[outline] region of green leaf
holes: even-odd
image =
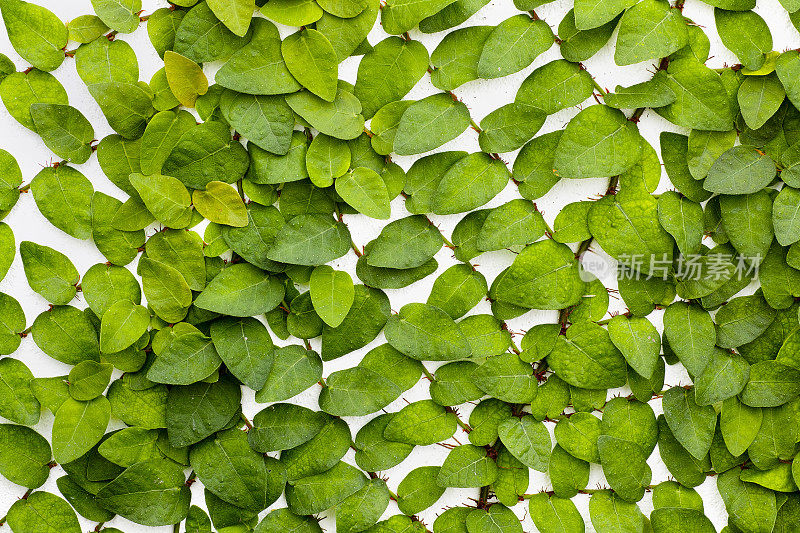
[[[175,335],[171,340],[157,356],[147,372],[148,379],[160,383],[187,385],[200,381],[209,376],[219,367],[222,362],[215,348],[211,339],[192,327],[188,332]]]
[[[64,305],[68,303],[74,298],[80,277],[72,262],[63,254],[51,248],[28,241],[22,241],[20,245],[20,255],[22,259],[26,277],[31,288],[55,305]]]
[[[684,302],[675,302],[666,309],[664,316],[664,335],[670,346],[690,374],[697,376],[703,371],[711,357],[716,340],[716,334],[713,322],[708,312],[695,305],[691,305]]]
[[[351,165],[352,154],[345,141],[328,136],[323,133],[313,138],[307,150],[305,163],[308,175],[315,186],[320,187],[328,187],[333,184],[334,179],[346,174]]]
[[[199,64],[228,58],[249,41],[248,36],[242,37],[238,36],[228,29],[214,14],[207,2],[201,2],[189,10],[180,22],[175,32],[174,45],[174,51]]]
[[[509,452],[527,467],[542,472],[546,471],[550,462],[551,444],[550,436],[542,422],[538,422],[531,416],[524,416],[520,418],[512,417],[504,419],[498,426],[499,438]]]
[[[368,168],[358,167],[335,180],[335,187],[336,191],[342,199],[359,212],[367,216],[378,219],[389,219],[391,215],[391,209],[389,195],[384,181],[378,173]]]
[[[304,0],[279,0],[275,2],[264,4],[260,11],[266,17],[279,23],[291,26],[304,26],[309,25],[319,20],[324,13],[322,8],[316,2]]]
[[[131,184],[135,187],[146,207],[156,218],[160,222],[169,227],[176,228],[184,228],[188,226],[192,218],[191,197],[185,186],[176,178],[169,176],[157,174],[147,176],[135,173],[130,176]]]
[[[11,210],[19,198],[20,194],[19,187],[22,183],[22,172],[16,160],[11,154],[4,150],[0,149],[0,169],[2,169],[3,177],[0,177],[0,212]]]
[[[632,503],[640,500],[643,496],[652,479],[652,473],[650,468],[647,464],[647,452],[633,442],[602,434],[598,439],[598,448],[604,473],[609,484],[616,494],[622,499]]]
[[[82,530],[75,512],[65,500],[47,492],[38,491],[30,494],[28,498],[17,500],[8,511],[7,519],[9,527],[16,533],[80,533]]]
[[[631,168],[639,159],[641,152],[641,137],[635,124],[627,120],[622,112],[603,106],[590,106],[582,111],[570,121],[560,139],[555,152],[554,167],[559,176],[570,178],[581,178],[617,175]]]
[[[567,336],[559,336],[555,346],[547,358],[550,367],[566,382],[576,387],[591,389],[604,389],[620,386],[625,382],[627,374],[625,361],[622,355],[611,341],[607,330],[590,322],[582,322],[567,328]]]
[[[480,231],[477,238],[477,245],[479,250],[498,250],[516,245],[525,245],[537,240],[544,235],[546,225],[541,214],[532,202],[518,198],[491,210]]]
[[[663,117],[680,126],[701,130],[728,131],[732,129],[735,116],[735,111],[732,101],[719,75],[695,59],[681,59],[671,62],[667,71],[667,83],[677,97],[675,102],[658,110]]]
[[[180,138],[163,165],[163,173],[177,178],[188,187],[196,189],[205,189],[208,182],[222,180],[227,183],[232,183],[243,177],[247,170],[249,163],[246,150],[239,142],[232,139],[229,126],[219,121],[209,121],[187,129]]]
[[[532,138],[535,133],[540,129],[546,118],[545,113],[539,109],[512,102],[495,110],[483,118],[480,124],[479,144],[483,152],[496,153],[510,152],[516,150]]]
[[[385,376],[367,368],[357,366],[334,372],[328,377],[319,397],[320,408],[325,412],[335,416],[364,416],[378,411],[387,406],[401,395],[402,389]]]
[[[636,0],[576,0],[575,5],[575,15],[576,27],[582,30],[586,30],[598,27],[611,21],[628,8],[636,4]]]
[[[129,231],[120,231],[113,227],[112,221],[117,211],[121,208],[122,204],[119,200],[98,191],[92,196],[92,238],[97,248],[106,258],[109,262],[122,266],[131,262],[137,256],[139,249],[145,244],[145,235],[143,230]]]
[[[242,94],[227,90],[221,96],[220,107],[224,117],[231,125],[235,129],[251,142],[261,148],[278,155],[283,155],[288,152],[291,141],[294,118],[289,107],[281,96],[263,96]]]
[[[274,24],[262,18],[254,18],[252,22],[252,38],[250,42],[234,53],[215,75],[215,82],[223,87],[246,94],[265,95],[290,93],[298,90],[302,87],[292,76],[286,66],[280,51],[281,43],[280,36]]]
[[[800,66],[800,53],[793,50],[782,53],[775,63],[775,72],[783,86],[787,96],[794,106],[800,102],[800,85],[798,85],[796,75]]]
[[[55,413],[52,438],[53,453],[56,461],[63,464],[77,459],[96,445],[101,439],[105,433],[111,416],[111,405],[105,397],[101,396],[89,401],[78,401],[68,397]]]
[[[716,423],[716,413],[711,406],[700,406],[695,401],[695,392],[678,387],[673,387],[665,392],[663,399],[664,414],[667,422],[675,437],[690,454],[697,459],[702,459],[709,451]]]
[[[69,386],[69,394],[73,399],[81,401],[90,401],[102,395],[108,386],[110,381],[113,370],[113,365],[88,360],[83,361],[72,368],[68,376]]]
[[[440,308],[454,319],[460,318],[481,301],[486,295],[488,288],[485,277],[469,265],[459,264],[450,267],[436,278],[427,301],[429,305]]]
[[[41,313],[35,320],[32,326],[32,333],[34,341],[43,352],[53,358],[67,364],[74,365],[85,360],[92,360],[99,361],[99,343],[97,333],[86,314],[71,306],[57,306],[52,309]]]
[[[335,328],[326,325],[323,329],[322,342],[322,360],[332,360],[364,346],[370,342],[380,333],[391,313],[388,297],[382,291],[361,285],[356,285],[354,300],[350,310],[341,324]]]
[[[235,189],[226,183],[216,181],[212,181],[207,184],[205,191],[199,190],[194,191],[192,195],[193,204],[197,212],[212,222],[235,227],[243,227],[248,225],[248,217],[246,208],[243,201]]]
[[[353,303],[355,291],[351,277],[348,273],[334,270],[331,266],[324,265],[315,268],[311,275],[310,282],[310,292],[315,310],[322,320],[332,328],[338,327],[343,322]]]
[[[100,107],[109,124],[118,134],[127,139],[136,139],[140,137],[147,125],[147,121],[155,112],[152,102],[153,96],[151,89],[146,84],[111,82],[109,83],[100,83],[89,86],[89,91]]]
[[[262,314],[278,306],[284,295],[284,289],[279,281],[265,272],[246,263],[232,265],[225,269],[213,279],[202,293],[195,299],[195,305],[203,309],[233,316],[247,317]],[[244,294],[248,294],[246,298],[242,298]]]
[[[771,51],[773,46],[772,36],[766,23],[759,15],[752,11],[729,11],[717,8],[714,12],[716,28],[724,45],[736,55],[744,66],[750,70],[758,70],[764,63],[766,53]]]
[[[741,394],[742,403],[751,407],[776,407],[782,405],[795,398],[800,394],[800,372],[794,368],[773,360],[756,362],[750,368],[750,378]]]
[[[383,479],[371,479],[366,485],[337,505],[336,510],[336,530],[345,533],[355,533],[376,524],[388,506],[390,499],[390,492]]]
[[[247,33],[251,23],[256,6],[255,0],[210,0],[209,7],[219,20],[236,35],[243,38]]]
[[[722,350],[715,349],[713,355],[703,371],[696,379],[695,401],[702,406],[711,405],[735,396],[743,390],[748,380],[750,373],[750,369],[746,360],[740,356],[730,355]]]
[[[286,97],[286,101],[293,111],[299,115],[321,133],[344,140],[355,139],[363,133],[364,127],[364,118],[361,114],[361,103],[351,92],[339,86],[332,102],[327,101],[307,91],[301,91]]]
[[[10,42],[16,51],[27,61],[37,68],[44,71],[52,71],[59,67],[64,59],[64,50],[68,42],[68,31],[65,25],[50,11],[44,7],[23,1],[17,0],[5,0],[2,6],[2,15]]]
[[[350,235],[346,226],[329,216],[315,214],[311,215],[300,215],[290,219],[277,234],[273,245],[268,253],[268,258],[272,260],[286,263],[312,266],[324,264],[345,255],[350,248]]]
[[[482,151],[467,155],[453,164],[443,175],[438,185],[432,204],[434,213],[442,215],[469,211],[484,205],[501,192],[507,184],[510,176],[507,168],[501,160],[495,159]]]
[[[754,484],[741,481],[739,477],[739,473],[735,468],[717,476],[717,486],[729,515],[729,520],[736,526],[748,531],[763,532],[772,530],[777,512],[776,497],[774,492]]]
[[[42,138],[44,142],[58,157],[76,164],[81,164],[87,161],[91,155],[92,151],[90,144],[94,138],[94,130],[90,123],[80,111],[67,105],[44,103],[36,103],[31,105],[30,112],[37,132]]]
[[[385,226],[378,237],[373,242],[367,261],[372,266],[389,268],[406,269],[421,266],[430,260],[442,247],[443,239],[437,228],[424,216],[417,215],[403,218],[392,222]]]
[[[129,300],[120,300],[109,307],[102,317],[102,323],[100,333],[100,344],[101,352],[109,354],[122,351],[135,343],[147,330],[150,324],[150,313],[145,307],[136,304]]]
[[[623,355],[630,366],[641,376],[649,379],[655,370],[661,351],[661,341],[659,333],[655,326],[646,318],[618,316],[612,318],[608,324],[608,331],[610,339]]]
[[[0,85],[0,94],[7,110],[12,117],[28,129],[35,131],[35,125],[30,113],[30,105],[37,103],[68,104],[68,97],[64,88],[56,78],[49,73],[34,69],[27,73],[12,73],[5,78]]]
[[[286,531],[290,531],[294,533],[321,533],[322,530],[314,517],[310,516],[299,516],[286,508],[274,510],[267,514],[255,529],[255,533],[278,533]]]
[[[457,427],[456,416],[431,400],[422,400],[410,404],[401,409],[386,425],[383,435],[387,440],[422,446],[429,445],[449,439],[455,432]]]
[[[209,86],[208,81],[200,66],[193,61],[175,52],[168,50],[164,55],[164,59],[166,76],[170,89],[179,102],[185,107],[194,108],[198,97],[207,93]]]
[[[530,244],[516,256],[510,268],[497,277],[493,290],[493,297],[501,301],[527,308],[540,309],[561,309],[577,304],[584,292],[585,284],[579,274],[579,267],[572,251],[566,246],[548,239]]]
[[[281,52],[287,67],[289,71],[295,79],[312,93],[329,102],[333,102],[336,96],[338,75],[336,52],[328,39],[319,31],[312,29],[304,29],[285,38],[281,45]]]
[[[617,109],[647,107],[662,107],[676,102],[676,96],[667,82],[666,72],[660,71],[650,80],[625,87],[617,85],[614,93],[609,93],[604,96],[604,103],[609,106]]]
[[[572,532],[581,533],[586,529],[583,520],[574,503],[570,500],[554,496],[550,496],[544,493],[538,493],[528,501],[531,517],[536,527],[543,533],[563,533]]]
[[[353,94],[362,102],[364,118],[372,118],[378,110],[387,104],[401,99],[411,90],[424,75],[428,67],[428,52],[420,41],[402,39],[398,37],[389,37],[376,44],[373,49],[364,56],[359,64],[357,78]]]
[[[241,388],[233,379],[223,378],[214,383],[200,382],[185,386],[173,386],[170,390],[163,408],[165,412],[167,433],[171,445],[180,448],[195,444],[227,426],[240,410],[241,404]]]
[[[407,474],[397,487],[397,501],[398,507],[402,513],[412,515],[416,514],[427,509],[436,503],[446,490],[437,481],[437,477],[440,470],[440,466],[422,466],[414,469]]]
[[[700,180],[706,177],[713,164],[724,152],[733,147],[736,139],[736,134],[735,130],[724,132],[719,132],[692,130],[689,135],[687,161],[690,173],[696,179]]]
[[[785,186],[775,198],[773,206],[772,217],[776,240],[783,246],[788,246],[800,240],[800,211],[797,206],[800,205],[800,190],[791,187]]]
[[[212,322],[210,334],[220,357],[232,374],[249,387],[255,390],[262,389],[269,375],[273,365],[273,355],[274,345],[267,329],[257,320],[249,317],[237,319],[227,317]]]
[[[477,64],[477,73],[479,77],[491,79],[506,76],[519,71],[530,65],[538,56],[548,50],[553,44],[554,40],[552,31],[545,21],[532,19],[529,15],[520,14],[511,17],[498,24],[487,37]]]
[[[190,464],[197,474],[198,478],[207,489],[225,501],[238,507],[254,511],[260,511],[272,504],[282,494],[286,480],[286,471],[283,465],[275,459],[266,457],[254,451],[249,447],[246,434],[236,427],[219,433],[212,439],[204,440],[190,450]]]
[[[478,79],[477,67],[484,43],[494,27],[490,26],[470,26],[457,29],[447,34],[437,46],[430,57],[430,62],[433,69],[431,76],[431,82],[437,88],[444,91],[452,90],[470,81]],[[458,1],[450,5],[458,5]]]
[[[725,195],[720,197],[720,206],[722,222],[726,233],[732,245],[741,256],[748,258],[764,257],[768,252],[773,239],[773,233],[771,225],[773,220],[771,198],[767,191],[761,190],[753,194],[743,195]],[[753,175],[748,173],[748,180]]]
[[[317,513],[335,506],[360,489],[367,483],[366,477],[356,468],[340,461],[332,468],[323,473],[306,477],[298,480],[292,485],[288,485],[286,491],[286,498],[290,509],[295,513],[305,515]]]
[[[263,388],[256,393],[256,401],[262,403],[285,400],[292,397],[318,382],[322,375],[322,363],[318,354],[300,346],[292,345],[274,349],[274,363]]]
[[[183,320],[192,302],[192,293],[185,279],[178,270],[166,264],[146,258],[142,258],[139,263],[139,271],[142,277],[142,283],[143,291],[149,305],[157,316],[169,323],[175,323]]]
[[[293,448],[301,445],[315,437],[324,428],[328,418],[323,414],[298,405],[287,403],[278,403],[265,408],[253,417],[253,428],[248,431],[248,440],[251,447],[258,452],[263,453]]]
[[[457,324],[442,310],[427,304],[413,303],[404,306],[397,315],[392,316],[386,324],[385,334],[388,342],[402,353],[419,360],[443,361],[467,358],[471,353],[471,348],[468,341]]]
[[[395,35],[399,35],[412,29],[416,26],[424,19],[437,13],[456,0],[425,0],[421,1],[405,0],[393,0],[387,3],[385,7],[381,9],[381,24],[387,33]]]
[[[170,265],[181,274],[191,289],[199,291],[206,286],[206,266],[203,254],[203,241],[196,233],[178,230],[164,230],[155,234],[147,241],[145,250],[148,258],[164,265]]]
[[[514,353],[502,353],[487,358],[485,362],[473,371],[472,375],[475,385],[487,394],[508,403],[530,403],[536,395],[537,383],[530,364],[523,362]],[[470,321],[469,317],[462,322],[465,331],[473,331],[467,325]],[[473,353],[474,357],[488,354]],[[505,350],[508,345],[502,345],[500,349]]]
[[[672,9],[668,2],[661,0],[645,0],[626,10],[620,22],[619,32],[615,50],[615,61],[617,65],[629,65],[652,59],[665,57],[682,48],[688,43],[688,36],[683,15],[678,11]]]
[[[679,250],[682,255],[687,256],[698,253],[701,248],[701,242],[704,235],[703,212],[702,207],[697,203],[682,197],[677,192],[667,191],[658,198],[658,216],[660,225],[674,238]]]
[[[49,476],[50,470],[49,464],[52,456],[49,444],[46,439],[31,428],[10,424],[0,424],[0,475],[15,484],[34,489],[44,484]]]
[[[157,442],[160,434],[157,430],[133,427],[124,429],[111,435],[98,446],[98,451],[103,457],[116,464],[125,468],[146,460],[162,458],[158,449]]]
[[[121,516],[140,524],[151,526],[161,526],[180,522],[188,515],[190,504],[190,491],[186,484],[182,466],[165,459],[159,459],[134,464],[100,490],[97,495],[98,502],[104,507]]]
[[[589,503],[591,522],[598,533],[613,533],[621,530],[642,533],[648,531],[647,518],[635,503],[630,503],[625,501],[608,489],[592,494]]]
[[[581,103],[592,94],[593,88],[592,79],[588,72],[580,68],[578,64],[562,60],[555,60],[535,69],[521,84],[516,94],[515,103],[540,109],[549,115],[561,110]]]
[[[142,4],[141,0],[92,0],[92,5],[99,18],[109,27],[121,33],[132,33],[139,27],[139,14],[142,9]]]
[[[166,402],[168,393],[166,385],[158,385],[142,390],[133,389],[131,384],[133,380],[124,377],[113,382],[107,393],[108,398],[111,403],[114,416],[129,425],[149,429],[166,428]]]
[[[717,193],[726,194],[750,194],[760,191],[775,178],[775,165],[769,156],[751,147],[743,146],[737,146],[730,149],[720,156],[711,168],[703,185],[706,190]]]
[[[436,477],[436,483],[441,487],[480,487],[491,484],[497,479],[498,469],[493,459],[487,456],[485,449],[469,444],[454,447],[445,459]]]
[[[786,97],[786,93],[782,84],[776,75],[772,74],[766,76],[746,76],[739,88],[737,97],[741,112],[747,126],[752,129],[757,129],[763,126],[778,110]]]
[[[90,43],[96,40],[101,36],[109,32],[110,28],[98,17],[94,15],[82,15],[68,22],[67,25],[69,32],[69,40],[84,44]]]
[[[432,150],[456,138],[468,128],[470,123],[470,115],[466,105],[459,101],[455,100],[447,93],[438,93],[414,102],[403,114],[399,121],[394,143],[394,151],[399,155],[414,155]]]
[[[91,204],[93,189],[91,182],[77,170],[64,164],[55,168],[48,167],[39,172],[31,182],[31,190],[39,210],[53,225],[72,236],[79,239],[88,239],[91,235]]]
[[[39,421],[41,407],[30,386],[34,376],[24,363],[14,358],[6,357],[0,360],[0,416],[15,423],[28,426],[36,425]]]
[[[357,433],[354,443],[356,451],[355,458],[357,465],[365,471],[375,471],[388,469],[400,463],[410,454],[414,447],[413,445],[387,440],[384,436],[385,427],[395,415],[391,414],[380,414],[365,424]]]
[[[486,509],[475,509],[468,514],[466,521],[467,531],[478,533],[524,533],[519,519],[513,511],[503,505],[494,505]]]

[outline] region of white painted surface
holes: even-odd
[[[24,194],[5,222],[13,228],[17,241],[30,240],[50,246],[69,255],[82,275],[93,264],[106,261],[90,241],[79,241],[57,230],[39,213],[30,194]],[[453,91],[468,105],[475,123],[501,105],[511,102],[522,80],[534,69],[561,56],[555,45],[525,70],[504,78],[471,82]],[[0,105],[0,145],[18,159],[27,184],[40,170],[57,159],[34,134],[20,125]],[[584,65],[602,86],[613,90],[617,84],[627,86],[650,78],[653,61],[619,68],[613,61],[614,35],[609,44]],[[75,71],[74,60],[68,58],[54,74],[68,90],[71,105],[81,110],[94,126],[99,139],[112,132],[99,109]],[[605,179],[563,180],[537,204],[551,225],[562,205],[605,192]],[[773,34],[776,51],[800,47],[800,37],[777,0],[759,0],[756,11],[765,18]],[[687,0],[684,14],[702,26],[711,40],[711,59],[706,63],[713,68],[738,62],[722,45],[715,32],[712,8],[698,0]],[[18,256],[6,278],[0,284],[0,290],[17,298],[23,306],[29,325],[48,303],[29,288]],[[436,276],[456,261],[445,247],[436,257],[440,265],[438,272],[405,289],[387,291],[395,311],[408,302],[425,301]],[[39,378],[68,374],[69,367],[44,355],[29,336],[13,356],[25,362]],[[407,472],[417,466],[441,464],[448,451],[440,446],[419,447],[400,465],[384,473],[394,491]],[[144,26],[132,35],[119,36],[135,48],[140,64],[140,79],[146,81],[163,66],[150,45]],[[493,0],[464,25],[496,24],[518,12],[510,0]],[[726,514],[712,477],[703,484],[697,488],[704,500],[706,513],[719,531],[726,523]],[[90,0],[33,0],[51,9],[65,22],[92,11]],[[377,236],[385,223],[350,214],[345,219],[357,244],[362,246]],[[444,507],[469,503],[468,497],[477,497],[477,490],[449,489],[436,505],[421,515],[428,527]],[[485,253],[472,262],[490,280],[514,259],[511,251]],[[685,132],[648,110],[638,124],[643,135],[658,150],[658,135],[662,130]],[[126,196],[103,175],[94,156],[86,164],[77,166],[99,190],[124,200]],[[508,322],[517,343],[526,329],[537,323],[555,321],[556,312],[534,311]],[[573,2],[558,0],[540,7],[537,12],[554,30]],[[369,349],[384,342],[382,333],[371,345],[325,365],[325,374],[355,365]],[[0,478],[0,516],[26,491]],[[386,410],[397,411],[407,401],[428,398],[427,381],[422,380]],[[477,134],[471,129],[441,148],[478,151]],[[129,533],[173,531],[171,527],[147,528],[117,517],[108,524]],[[550,116],[539,134],[562,128],[579,109],[573,108]],[[0,31],[0,49],[22,70],[29,66],[14,52],[4,31]],[[656,450],[650,458],[654,484],[669,478]],[[340,65],[340,77],[353,83],[360,58],[349,58]],[[430,53],[447,32],[428,35],[413,30],[410,35],[424,43]],[[431,217],[448,238],[461,215]],[[689,384],[688,375],[681,369],[667,367],[666,385]],[[318,387],[313,387],[291,401],[317,409]],[[254,403],[253,392],[244,387],[244,413],[250,418],[265,406]],[[426,76],[407,97],[417,99],[437,91]],[[548,488],[547,475],[531,470],[529,493]],[[495,207],[518,196],[512,183],[486,207]],[[355,275],[355,255],[350,253],[332,265]],[[593,531],[588,512],[588,496],[579,495],[574,499],[587,523],[587,531]],[[523,503],[515,507],[526,532],[536,531]],[[36,429],[49,438],[53,417],[45,410]],[[589,488],[605,484],[599,466],[593,465]],[[42,489],[57,492],[55,480],[64,473],[58,466]],[[145,15],[167,4],[159,0],[143,0]],[[201,483],[192,485],[193,503],[204,507]],[[401,197],[393,202],[393,219],[407,215]],[[387,36],[377,25],[368,38],[373,45]],[[348,419],[353,435],[370,418]],[[646,515],[653,509],[649,493],[639,504]],[[395,161],[407,170],[415,157],[394,157]],[[490,313],[488,302],[483,302],[470,313]],[[615,287],[613,271],[600,279],[609,287]],[[336,530],[331,516],[321,523],[328,532]],[[395,504],[391,503],[384,517],[399,513]],[[623,309],[621,302],[612,298],[611,311]],[[206,65],[210,80],[219,65]],[[670,188],[664,174],[659,192]],[[80,519],[85,532],[96,525]],[[655,312],[650,318],[660,327],[661,316]],[[661,410],[659,399],[650,403],[658,414]],[[512,162],[516,153],[502,154],[505,161]],[[466,421],[471,405],[459,410]],[[72,305],[84,307],[79,295]],[[456,438],[465,443],[467,438],[459,431]],[[283,36],[295,30],[283,26]],[[351,450],[344,459],[353,463]],[[273,508],[285,506],[282,498]],[[311,343],[318,350],[319,339]]]

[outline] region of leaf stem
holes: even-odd
[[[470,124],[473,130],[480,134],[483,131],[477,123],[471,118],[470,119]]]
[[[595,89],[599,92],[601,96],[608,94],[606,90],[601,86],[599,84],[595,79],[596,78],[592,77],[592,82]]]
[[[425,366],[421,364],[423,374],[424,374],[431,383],[436,381],[435,378]]]

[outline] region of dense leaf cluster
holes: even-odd
[[[547,0],[514,0],[519,13],[494,26],[462,26],[487,0],[183,0],[141,17],[141,0],[91,0],[95,12],[63,24],[50,10],[21,0],[0,0],[0,10],[14,50],[32,67],[20,69],[0,53],[0,97],[12,118],[37,134],[61,162],[42,169],[27,185],[12,154],[0,150],[0,219],[28,192],[55,230],[93,243],[107,260],[80,273],[64,252],[31,241],[16,243],[11,227],[0,221],[0,280],[19,252],[30,287],[52,305],[29,324],[15,297],[0,293],[0,354],[11,357],[28,335],[44,354],[71,367],[68,375],[39,379],[16,357],[0,358],[1,476],[28,489],[3,519],[14,533],[80,533],[79,515],[101,526],[116,515],[146,526],[172,526],[188,533],[319,533],[318,513],[334,516],[339,533],[522,533],[514,506],[524,501],[536,528],[545,533],[581,533],[587,527],[572,497],[588,493],[590,526],[600,533],[715,532],[695,487],[713,476],[728,513],[727,533],[790,532],[800,528],[800,304],[800,52],[774,52],[770,31],[751,0],[710,0],[719,36],[741,64],[716,70],[706,66],[711,43],[702,29],[665,0],[578,0],[554,30],[533,11]],[[470,81],[519,73],[554,45],[563,57],[538,67],[521,83],[514,100],[476,122],[452,90]],[[614,35],[614,61],[621,66],[649,61],[657,67],[651,80],[607,93],[582,66]],[[608,178],[608,190],[600,199],[568,203],[550,227],[534,203],[562,179]],[[51,72],[66,60],[73,65],[115,133],[95,142],[95,130]],[[617,285],[628,312],[608,318],[609,290],[579,263],[591,245],[629,269]],[[392,311],[386,290],[402,289],[440,270],[435,255],[449,247],[459,263],[440,272],[427,299]],[[164,66],[148,83],[141,81],[136,53],[118,34],[132,33],[146,20],[146,31]],[[437,444],[450,449],[442,464],[413,468],[391,491],[382,473],[402,463],[415,448]],[[389,222],[362,250],[353,243],[347,225],[392,219],[391,201],[402,195],[409,215]],[[428,526],[416,518],[453,488],[474,489],[473,502],[446,509]],[[639,133],[637,122],[647,108],[674,125],[654,148]],[[124,200],[104,194],[77,168],[95,154],[106,177],[126,195]],[[489,281],[472,262],[482,252],[514,250],[506,269]],[[505,323],[532,310],[550,311],[551,321],[531,325],[517,347]],[[481,152],[434,151],[472,127],[478,135]],[[536,136],[548,116],[588,101],[564,129]],[[425,377],[430,396],[390,412],[385,409]],[[666,364],[684,366],[693,384],[664,387]],[[349,56],[361,57],[355,85],[338,79],[338,65]],[[324,364],[370,345],[358,364],[329,373]],[[647,462],[656,448],[672,479],[657,483]],[[242,413],[243,387],[265,406],[250,422]],[[417,100],[404,99],[425,75],[440,92]],[[327,265],[353,251],[358,257],[356,277]],[[459,215],[449,240],[426,215]],[[407,32],[446,32],[432,53]],[[484,207],[513,181],[520,197],[490,209]],[[289,401],[318,384],[317,411]],[[49,440],[34,430],[43,408],[55,416]],[[549,474],[547,491],[529,491],[529,469]],[[205,509],[192,504],[190,486],[196,478],[204,485]],[[601,466],[607,487],[588,488],[591,464]],[[58,465],[60,496],[39,489]],[[780,0],[793,22],[800,25],[800,1]],[[366,38],[378,21],[389,36],[372,45]],[[405,170],[390,155],[422,155]],[[656,196],[664,165],[672,189]],[[650,491],[653,510],[647,517],[637,504]],[[214,62],[220,67],[211,84],[202,66]],[[347,420],[370,416],[354,435]],[[487,297],[492,314],[472,312]],[[465,420],[457,409],[467,402],[475,405]],[[512,165],[497,155],[519,150]],[[296,27],[282,39],[276,24]],[[664,412],[656,417],[650,401],[660,401]],[[126,427],[109,432],[112,417]]]

